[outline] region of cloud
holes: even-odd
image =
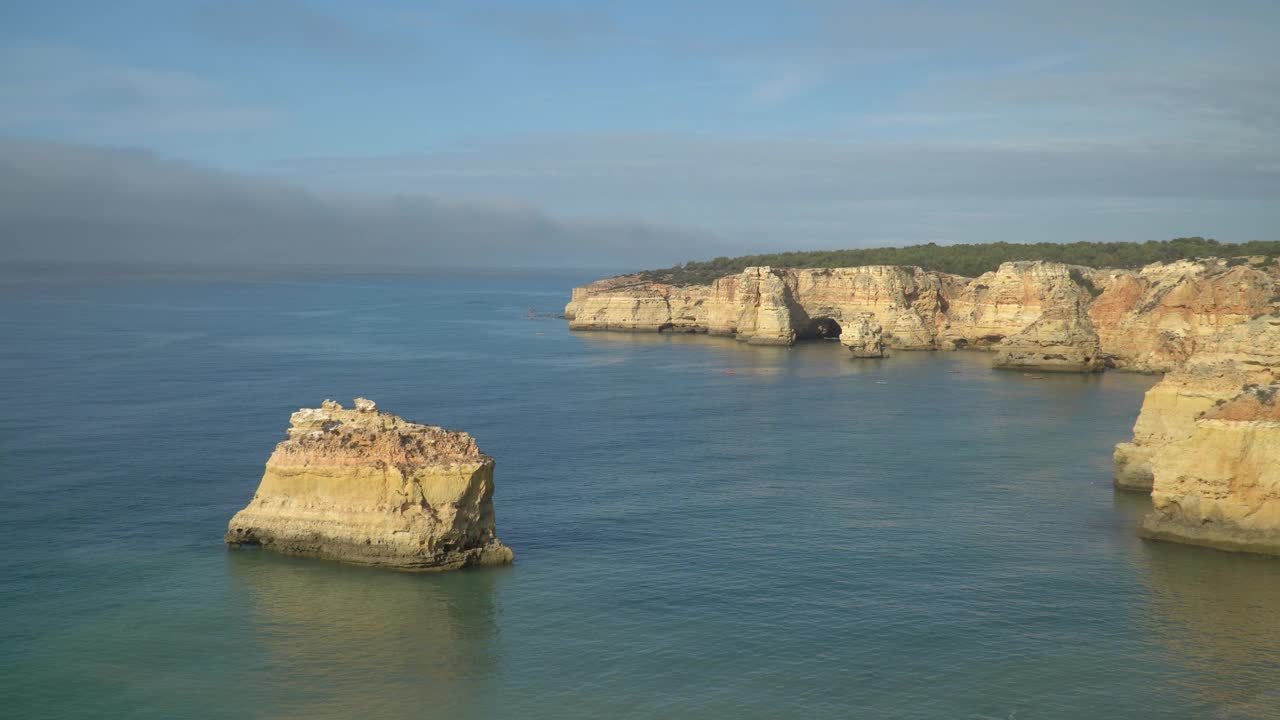
[[[124,138],[145,138],[157,133],[220,132],[266,128],[278,120],[278,112],[240,101],[213,82],[186,71],[152,68],[121,62],[110,56],[77,48],[47,44],[31,44],[0,49],[0,105],[6,109],[0,117],[0,131],[18,132],[29,129],[45,130],[52,126],[66,126],[72,135],[96,134]]]
[[[314,57],[338,61],[383,61],[398,58],[414,46],[409,36],[397,30],[355,23],[351,19],[330,14],[300,0],[210,0],[199,7],[194,15],[195,27],[214,38],[239,47],[298,52]],[[361,17],[367,18],[375,16],[365,12]]]
[[[311,202],[317,215],[371,218],[368,227],[391,227],[410,208],[491,228],[503,217],[517,236],[542,226],[546,239],[527,248],[596,247],[581,235],[591,221],[601,242],[628,237],[615,218],[640,218],[690,231],[654,230],[654,254],[677,252],[686,259],[727,252],[929,241],[1139,239],[1203,233],[1226,240],[1274,237],[1280,211],[1280,64],[1272,48],[1280,5],[1223,0],[1212,5],[1185,0],[976,3],[923,0],[752,4],[727,23],[717,8],[653,8],[643,13],[598,5],[582,12],[555,4],[469,4],[361,11],[291,0],[231,0],[202,5],[197,23],[234,46],[308,55],[273,68],[270,86],[315,72],[317,58],[345,63],[324,75],[358,83],[367,106],[330,93],[274,96],[312,120],[302,130],[195,74],[135,66],[63,48],[0,50],[0,132],[157,147],[270,171],[290,192],[289,208]],[[423,37],[443,62],[398,74],[411,63],[368,65],[413,45],[409,36]],[[224,178],[219,193],[241,182],[266,197],[276,192],[266,179]],[[159,137],[158,132],[241,132],[221,138]],[[301,156],[274,164],[259,148]],[[572,129],[560,134],[526,135],[532,128]],[[638,258],[620,239],[611,254]],[[264,91],[249,77],[243,92]],[[433,253],[453,241],[428,243]]]
[[[221,173],[136,150],[10,141],[0,143],[0,259],[7,261],[55,261],[59,260],[252,265],[279,263],[298,265],[347,265],[355,267],[464,266],[640,267],[685,260],[691,246],[712,247],[718,241],[709,235],[643,223],[555,218],[532,208],[494,203],[444,201],[423,195],[381,195],[312,191],[287,182]]]
[[[748,98],[765,105],[804,97],[820,89],[824,104],[802,106],[807,117],[792,120],[816,128],[831,128],[849,110],[881,115],[924,116],[979,114],[1000,116],[991,129],[1017,139],[1060,136],[1104,138],[1121,134],[1198,137],[1206,133],[1247,133],[1247,142],[1280,139],[1280,63],[1274,50],[1280,4],[1226,0],[1212,4],[1175,0],[1136,0],[1122,4],[1100,0],[954,3],[947,0],[866,0],[856,3],[816,0],[770,14],[770,21],[731,32],[703,24],[691,29],[697,34],[671,46],[684,48],[678,55],[692,68],[701,63],[724,69],[731,83],[746,80]]]
[[[889,236],[908,241],[991,239],[991,233],[1015,233],[1023,239],[1146,239],[1187,233],[1186,223],[1223,238],[1251,239],[1269,234],[1280,213],[1273,200],[1280,195],[1280,148],[1236,148],[1230,144],[1143,142],[1001,142],[979,141],[855,142],[813,139],[739,140],[678,134],[535,136],[514,141],[473,144],[446,152],[402,156],[296,159],[283,164],[285,173],[336,187],[411,188],[424,193],[487,193],[526,198],[556,212],[580,214],[595,212],[651,217],[733,238],[747,247],[856,246]],[[1147,212],[1141,221],[1107,227],[1074,220],[1105,206],[1113,213],[1120,199],[1183,208],[1156,223]],[[947,211],[964,223],[943,223]]]
[[[765,105],[778,104],[809,94],[819,89],[825,81],[825,73],[817,68],[801,66],[788,66],[767,73],[765,78],[754,83],[749,91],[748,96],[752,102]]]

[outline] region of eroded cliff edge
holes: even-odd
[[[1151,462],[1154,473],[1152,496],[1153,512],[1144,520],[1143,533],[1150,538],[1210,546],[1221,549],[1280,555],[1280,401],[1280,385],[1250,386],[1234,398],[1199,415],[1187,438],[1171,443],[1154,454]]]
[[[1168,375],[1147,393],[1132,442],[1117,445],[1117,487],[1150,491],[1153,510],[1144,522],[1143,533],[1149,538],[1280,555],[1280,384],[1280,315],[1270,315],[1249,320],[1219,332],[1208,351],[1194,355],[1186,364]]]
[[[1115,452],[1117,488],[1150,492],[1153,484],[1152,457],[1165,446],[1188,437],[1195,430],[1197,418],[1210,409],[1239,395],[1245,385],[1266,385],[1280,380],[1280,317],[1262,316],[1226,328],[1199,345],[1205,348],[1168,374],[1146,393],[1131,441],[1117,444]]]
[[[988,349],[997,351],[996,364],[1014,368],[1089,372],[1111,367],[1150,372],[1167,372],[1212,345],[1219,331],[1272,310],[1280,296],[1280,270],[1273,264],[1214,259],[1154,264],[1138,270],[1102,270],[1049,262],[1010,262],[977,278],[966,278],[909,266],[876,266],[824,269],[754,267],[704,285],[681,286],[643,281],[637,276],[619,276],[574,289],[565,313],[571,329],[703,333],[733,336],[750,343],[788,345],[798,340],[856,331],[845,343],[857,356],[867,356],[864,320],[880,326],[882,345],[893,350]]]
[[[292,415],[287,439],[275,446],[253,500],[231,519],[224,541],[231,546],[252,545],[292,554],[407,570],[446,570],[470,566],[508,564],[514,555],[495,535],[493,459],[482,453],[467,433],[409,422],[391,413],[379,411],[372,402],[361,398],[350,411],[327,399],[320,408],[303,408]]]

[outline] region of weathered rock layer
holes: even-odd
[[[1087,311],[1097,330],[1104,352],[1115,359],[1118,366],[1128,369],[1165,373],[1191,358],[1195,354],[1214,351],[1222,330],[1275,310],[1280,299],[1280,272],[1275,264],[1265,267],[1215,260],[1203,260],[1150,265],[1137,272],[1111,270],[1094,272],[1092,282],[1105,289]]]
[[[231,546],[256,545],[282,552],[406,570],[437,570],[510,563],[514,554],[495,536],[493,459],[483,454],[468,434],[409,422],[391,413],[378,411],[372,402],[357,398],[355,410],[345,410],[337,402],[325,401],[320,408],[302,409],[292,415],[287,439],[275,447],[253,500],[232,518],[224,540]]]
[[[1269,384],[1280,378],[1280,317],[1264,316],[1229,327],[1199,344],[1205,348],[1180,367],[1169,373],[1148,391],[1134,429],[1133,441],[1118,444],[1115,453],[1116,468],[1115,483],[1118,488],[1148,492],[1152,490],[1153,476],[1151,458],[1164,446],[1187,437],[1193,432],[1197,418],[1209,409],[1238,395],[1246,384]]]
[[[692,332],[734,336],[749,343],[788,345],[796,341],[851,331],[864,333],[864,319],[880,325],[884,347],[899,349],[989,349],[997,351],[996,364],[1012,368],[1092,372],[1108,367],[1155,372],[1169,371],[1198,352],[1212,349],[1220,331],[1272,311],[1280,297],[1280,271],[1277,267],[1210,259],[1151,265],[1138,271],[1104,270],[1046,262],[1010,262],[975,279],[901,266],[872,266],[829,269],[751,268],[704,285],[674,286],[623,275],[575,289],[565,312],[572,329],[656,332]],[[854,336],[844,345],[853,348],[863,341]]]
[[[871,317],[859,317],[847,323],[839,337],[841,344],[846,347],[854,358],[881,358],[885,356],[882,326]]]
[[[1211,409],[1196,419],[1189,436],[1164,447],[1153,456],[1154,484],[1152,494],[1153,512],[1144,520],[1143,533],[1150,538],[1210,546],[1222,549],[1280,555],[1280,401],[1280,385],[1251,386],[1233,399]]]
[[[1149,491],[1154,509],[1144,522],[1143,532],[1148,537],[1235,550],[1280,554],[1280,406],[1277,402],[1280,377],[1280,316],[1270,315],[1228,327],[1215,335],[1205,348],[1147,392],[1132,442],[1116,446],[1116,486]]]

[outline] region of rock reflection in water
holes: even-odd
[[[261,717],[308,719],[413,716],[430,717],[465,717],[491,715],[492,680],[497,658],[493,588],[503,570],[464,571],[438,575],[405,574],[306,559],[279,557],[263,552],[227,553],[227,566],[233,588],[245,595],[249,623],[254,626],[254,647],[245,654],[258,671],[249,692],[262,695]]]
[[[1274,558],[1247,556],[1206,549],[1148,542],[1146,546],[1150,563],[1151,607],[1149,617],[1154,632],[1167,650],[1169,665],[1186,668],[1187,673],[1171,680],[1183,686],[1194,699],[1221,709],[1221,717],[1280,718],[1280,584],[1280,563]]]

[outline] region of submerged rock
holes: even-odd
[[[407,570],[445,570],[477,565],[510,564],[514,553],[495,536],[493,458],[483,454],[467,433],[409,422],[377,408],[373,402],[360,397],[351,411],[328,399],[318,408],[303,408],[292,415],[287,439],[275,447],[253,500],[231,519],[224,541],[231,546],[260,546],[280,552]]]

